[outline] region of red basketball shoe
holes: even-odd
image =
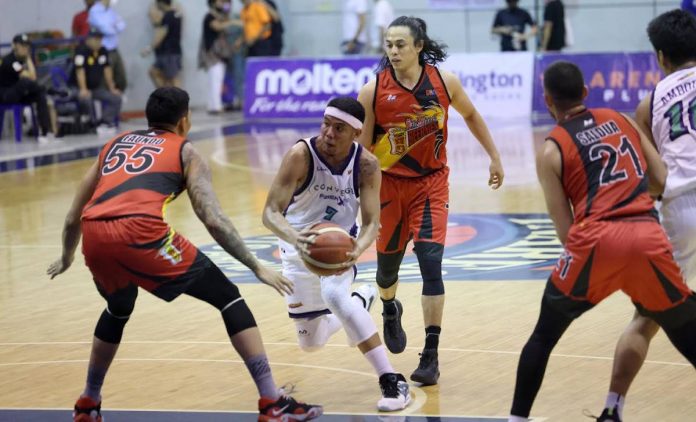
[[[322,406],[309,404],[298,402],[290,396],[284,394],[275,401],[269,398],[261,397],[258,402],[259,410],[258,422],[278,422],[301,421],[307,421],[317,418],[322,415],[323,411]]]
[[[74,406],[73,419],[74,422],[102,422],[102,417],[100,413],[101,406],[101,402],[97,403],[90,397],[82,396],[77,401]]]

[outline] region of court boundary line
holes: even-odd
[[[134,345],[144,345],[148,344],[157,345],[228,345],[231,343],[222,341],[145,341],[127,341],[121,342],[121,345],[127,344]],[[64,342],[10,342],[0,343],[0,347],[25,346],[78,345],[92,345],[91,341],[68,341]],[[462,353],[496,354],[511,355],[520,355],[521,352],[512,351],[477,349],[440,347],[439,351]],[[552,357],[575,359],[613,361],[613,357],[583,355],[577,355],[558,353],[551,353]],[[689,363],[651,360],[645,360],[644,363],[656,365],[673,366],[680,366],[691,367]],[[288,342],[264,342],[264,346],[279,346],[283,347],[296,346],[296,343]],[[20,362],[16,363],[0,363],[0,367],[27,364],[31,364],[31,362]],[[326,347],[334,347],[351,348],[351,346],[340,344],[334,344],[330,343],[323,346]],[[406,349],[418,351],[422,348],[408,346]],[[160,360],[164,361],[171,360],[175,362],[176,358],[170,359],[154,359],[150,359],[154,361]],[[65,362],[70,363],[73,361],[68,360],[64,361],[55,361],[55,363]],[[224,360],[226,362],[236,362],[238,361]],[[196,361],[192,359],[184,359],[187,361]]]
[[[395,417],[402,416],[427,417],[459,418],[496,419],[507,419],[509,416],[491,416],[469,415],[439,414],[435,415],[429,414],[409,414],[401,412],[354,412],[350,413],[334,412],[323,412],[323,415],[338,416],[391,416]],[[199,409],[195,410],[179,409],[141,409],[119,408],[113,408],[103,407],[101,411],[112,412],[142,412],[146,413],[165,412],[199,413],[203,414],[212,413],[250,414],[257,413],[253,411],[233,410],[203,410]],[[29,411],[33,410],[42,411],[64,411],[68,412],[73,410],[68,408],[55,408],[51,407],[41,408],[0,407],[0,411],[4,410],[17,411]],[[547,418],[539,417],[530,419],[530,422],[544,422]]]

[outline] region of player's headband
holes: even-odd
[[[325,109],[324,116],[330,116],[342,120],[355,129],[361,130],[364,124],[357,118],[346,112],[335,107],[330,106]]]

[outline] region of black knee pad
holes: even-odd
[[[130,315],[124,316],[118,316],[114,315],[106,308],[102,313],[102,314],[95,328],[94,334],[96,338],[108,343],[118,344],[121,341],[124,328],[129,319]]]
[[[256,327],[257,325],[253,315],[243,298],[239,297],[238,299],[231,303],[221,311],[228,335],[231,337],[240,332],[246,329]]]
[[[394,285],[398,279],[398,272],[404,255],[404,251],[388,254],[377,253],[377,267],[376,282],[380,288],[387,289]]]
[[[420,269],[423,281],[422,291],[422,295],[429,296],[444,295],[444,285],[442,275],[442,262],[444,251],[444,245],[438,243],[428,242],[417,242],[414,246],[414,250],[418,259]]]

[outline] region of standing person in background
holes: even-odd
[[[224,0],[207,0],[209,11],[205,16],[203,22],[202,37],[199,54],[199,67],[206,70],[208,78],[208,93],[207,110],[209,114],[218,114],[223,112],[222,93],[227,60],[231,57],[232,47],[228,42],[225,31],[232,26],[242,26],[241,21],[228,18],[231,11],[231,2]]]
[[[273,21],[269,12],[269,8],[263,0],[243,0],[244,5],[240,15],[244,29],[244,36],[248,49],[246,54],[250,57],[270,56],[272,52],[271,28]]]
[[[172,4],[172,0],[157,0],[155,4],[162,13],[162,16],[155,25],[155,30],[152,43],[140,53],[144,56],[149,55],[154,49],[155,57],[155,62],[149,70],[149,74],[154,84],[157,88],[167,86],[172,86],[181,87],[181,82],[179,77],[182,67],[182,59],[181,38],[182,16],[181,12],[175,9]]]
[[[82,11],[74,15],[71,28],[73,37],[85,37],[89,31],[88,15],[90,9],[94,4],[96,0],[85,0],[85,10]]]
[[[566,35],[564,6],[561,0],[546,0],[543,19],[544,21],[540,51],[553,51],[560,52],[565,46],[565,39]]]
[[[518,7],[519,0],[506,0],[508,7],[497,12],[493,24],[492,33],[501,35],[501,51],[505,52],[510,51],[527,51],[527,40],[535,36],[537,32],[537,27],[528,11]],[[525,33],[527,24],[531,28],[529,33]]]
[[[371,37],[371,44],[373,52],[377,54],[382,54],[384,50],[384,36],[389,25],[394,19],[394,11],[392,6],[388,0],[376,0],[373,12],[373,23]]]
[[[343,3],[342,17],[343,15],[343,40],[341,46],[342,53],[348,55],[354,55],[363,53],[367,42],[367,24],[368,0],[345,0]]]
[[[272,19],[271,30],[271,56],[280,56],[283,48],[283,41],[284,27],[275,1],[271,0],[263,0],[267,6],[268,11]]]
[[[358,99],[366,110],[365,124],[360,137],[360,143],[371,150],[379,158],[382,174],[380,227],[377,243],[377,281],[383,306],[384,342],[392,354],[405,351],[407,339],[401,323],[403,308],[396,296],[399,270],[408,243],[412,238],[423,282],[421,301],[425,331],[425,342],[418,367],[409,379],[427,385],[438,384],[439,374],[438,350],[445,300],[442,265],[448,221],[449,197],[449,168],[447,164],[447,122],[450,105],[463,117],[469,129],[490,158],[488,186],[496,190],[502,185],[504,176],[499,154],[485,122],[469,99],[457,75],[437,68],[446,58],[445,47],[429,37],[425,21],[419,18],[402,16],[391,22],[385,37],[385,53],[379,65],[377,76],[361,88]]]
[[[121,93],[125,92],[127,85],[127,78],[124,63],[118,49],[119,43],[119,34],[125,29],[126,25],[120,15],[113,9],[112,0],[99,0],[89,9],[88,21],[89,25],[98,29],[98,31],[104,35],[102,42],[108,53],[109,57],[109,61],[113,70],[113,76],[116,87]]]

